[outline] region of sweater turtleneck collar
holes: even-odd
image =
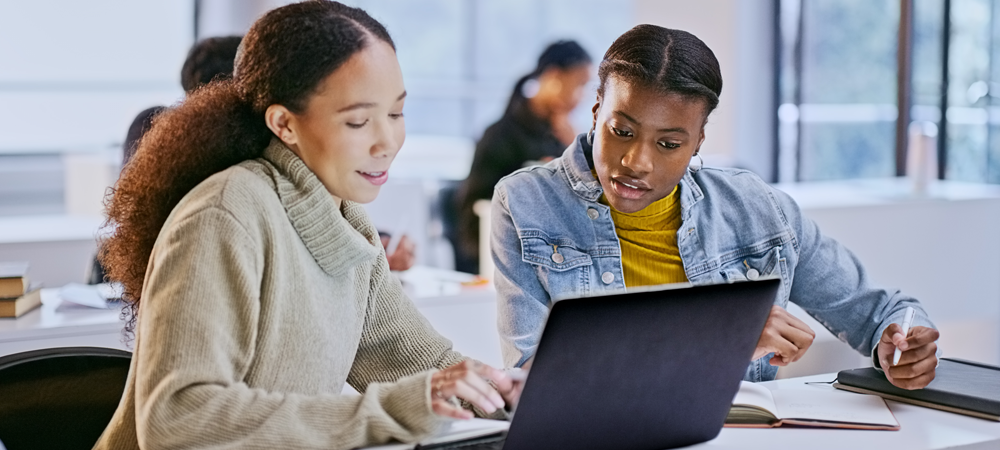
[[[335,276],[353,268],[364,261],[377,257],[381,245],[378,234],[361,205],[344,199],[340,208],[322,183],[298,156],[277,139],[273,139],[261,158],[256,161],[264,164],[263,171],[248,167],[268,179],[274,188],[286,212],[290,222],[317,263],[328,275]]]

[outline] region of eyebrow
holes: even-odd
[[[358,109],[371,108],[377,106],[377,103],[371,102],[358,102],[345,107],[338,110],[338,113],[350,111]],[[397,102],[403,99],[407,96],[407,92],[405,90],[396,100]]]
[[[613,113],[621,116],[630,122],[638,126],[641,126],[641,123],[620,110],[614,110]],[[657,132],[670,132],[681,133],[685,135],[689,134],[686,129],[679,127],[672,128],[666,128],[657,130]]]

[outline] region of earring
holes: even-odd
[[[689,165],[689,170],[693,173],[695,173],[702,169],[704,164],[702,157],[700,156],[700,152],[696,152],[692,158],[691,162]],[[698,161],[697,167],[694,165],[694,157],[697,157]]]
[[[593,128],[588,132],[587,137],[587,141],[588,145],[593,145],[593,139],[595,132],[595,128]]]

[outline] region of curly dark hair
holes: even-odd
[[[354,55],[377,40],[394,45],[386,29],[362,10],[328,0],[313,0],[289,5],[268,12],[254,23],[243,40],[243,49],[236,61],[234,79],[214,81],[197,90],[179,104],[156,116],[151,129],[141,140],[134,158],[126,165],[119,180],[105,199],[107,218],[104,228],[112,232],[101,247],[99,258],[107,270],[109,279],[123,283],[123,299],[129,304],[123,311],[126,335],[132,335],[140,305],[148,261],[157,237],[171,211],[188,192],[208,177],[242,161],[260,157],[274,135],[265,125],[264,112],[270,105],[279,104],[296,113],[302,112],[322,81]]]
[[[606,52],[598,70],[599,81],[598,98],[603,97],[605,85],[609,77],[613,75],[634,83],[639,83],[666,92],[704,100],[706,107],[706,116],[717,107],[722,90],[722,77],[719,62],[710,48],[700,39],[688,32],[647,24],[636,26],[616,39]]]

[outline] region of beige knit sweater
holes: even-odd
[[[430,408],[430,369],[447,367],[464,359],[424,320],[390,274],[376,231],[359,205],[345,200],[340,210],[319,180],[295,154],[275,140],[260,159],[248,161],[210,177],[185,196],[165,222],[151,255],[144,286],[132,362],[123,398],[114,416],[95,449],[262,448],[303,448],[346,449],[396,440],[415,441],[447,423]],[[363,394],[359,396],[340,395],[345,381]]]

